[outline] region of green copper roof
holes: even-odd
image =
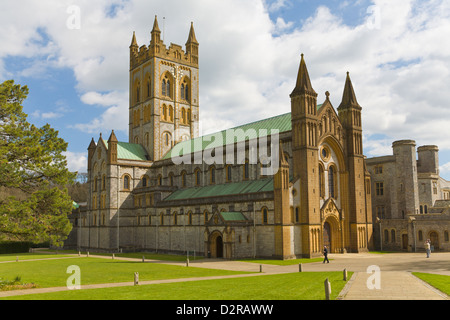
[[[218,185],[212,185],[200,187],[194,187],[185,189],[181,189],[174,192],[164,199],[164,201],[193,199],[208,197],[226,196],[262,192],[273,191],[273,178],[268,178],[264,179],[251,181],[244,181],[233,183],[229,183]]]
[[[119,159],[130,160],[143,160],[143,161],[147,160],[147,154],[144,148],[139,144],[135,144],[123,142],[118,142],[117,145],[117,154],[118,152],[117,158]],[[104,140],[105,145],[108,147],[108,142]]]
[[[291,112],[261,120],[239,126],[211,134],[185,141],[179,143],[166,154],[162,159],[168,159],[174,156],[176,157],[198,151],[227,145],[233,143],[240,142],[255,138],[258,138],[270,135],[274,129],[280,133],[290,131],[292,127],[291,122]],[[233,131],[234,135],[234,141],[227,141],[227,130]],[[320,109],[322,105],[318,105],[316,109]],[[250,133],[254,133],[254,135],[249,135]]]
[[[240,212],[220,212],[220,214],[225,221],[245,221],[247,220],[244,215]]]
[[[275,128],[279,133],[291,130],[291,113],[287,113],[281,115],[258,121],[246,124],[233,128],[185,141],[179,143],[166,154],[162,159],[168,159],[172,157],[172,152],[174,157],[179,156],[193,152],[226,145],[251,139],[270,135]],[[227,141],[227,130],[233,130],[234,136],[234,140]],[[185,150],[191,150],[191,152],[185,152]]]

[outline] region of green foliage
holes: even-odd
[[[67,216],[71,212],[72,201],[68,195],[67,190],[60,187],[73,183],[75,175],[68,171],[66,158],[63,153],[67,148],[67,144],[63,139],[58,137],[58,132],[47,124],[39,128],[27,122],[27,114],[23,112],[22,104],[28,93],[28,87],[14,84],[13,79],[0,84],[0,188],[18,191],[26,197],[21,199],[14,196],[0,198],[0,234],[4,235],[3,239],[38,242],[49,241],[56,245],[61,244],[71,230],[71,226]]]

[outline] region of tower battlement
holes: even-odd
[[[184,51],[181,45],[170,43],[169,47],[166,46],[160,37],[161,32],[158,26],[157,18],[155,15],[155,20],[151,35],[150,42],[148,46],[144,44],[139,47],[134,32],[133,35],[132,42],[130,46],[130,69],[133,69],[155,57],[175,61],[178,63],[194,67],[198,67],[198,44],[193,27],[193,23],[192,22],[185,50]]]

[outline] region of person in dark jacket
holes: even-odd
[[[327,245],[326,247],[325,245],[323,250],[324,258],[323,262],[324,264],[326,260],[328,264],[329,262],[329,261],[327,257],[328,253]]]

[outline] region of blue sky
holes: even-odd
[[[294,85],[301,52],[304,53],[314,89],[319,93],[318,102],[325,100],[324,92],[329,90],[334,107],[339,105],[347,70],[351,76],[358,100],[363,109],[364,151],[368,157],[392,154],[392,141],[403,139],[416,140],[417,146],[432,144],[440,148],[441,175],[450,181],[450,89],[450,42],[445,40],[450,38],[450,4],[444,0],[397,0],[322,1],[288,0],[207,0],[157,0],[149,1],[139,0],[59,1],[55,0],[29,1],[4,0],[0,14],[1,40],[0,57],[0,81],[11,79],[30,88],[30,94],[24,105],[29,121],[39,126],[49,122],[69,144],[67,156],[71,170],[86,171],[87,148],[91,138],[98,139],[100,133],[107,138],[113,128],[120,141],[128,141],[128,48],[134,30],[139,44],[148,44],[154,16],[158,16],[167,46],[172,42],[185,46],[191,20],[200,44],[200,117],[203,134],[290,111],[289,94]]]

